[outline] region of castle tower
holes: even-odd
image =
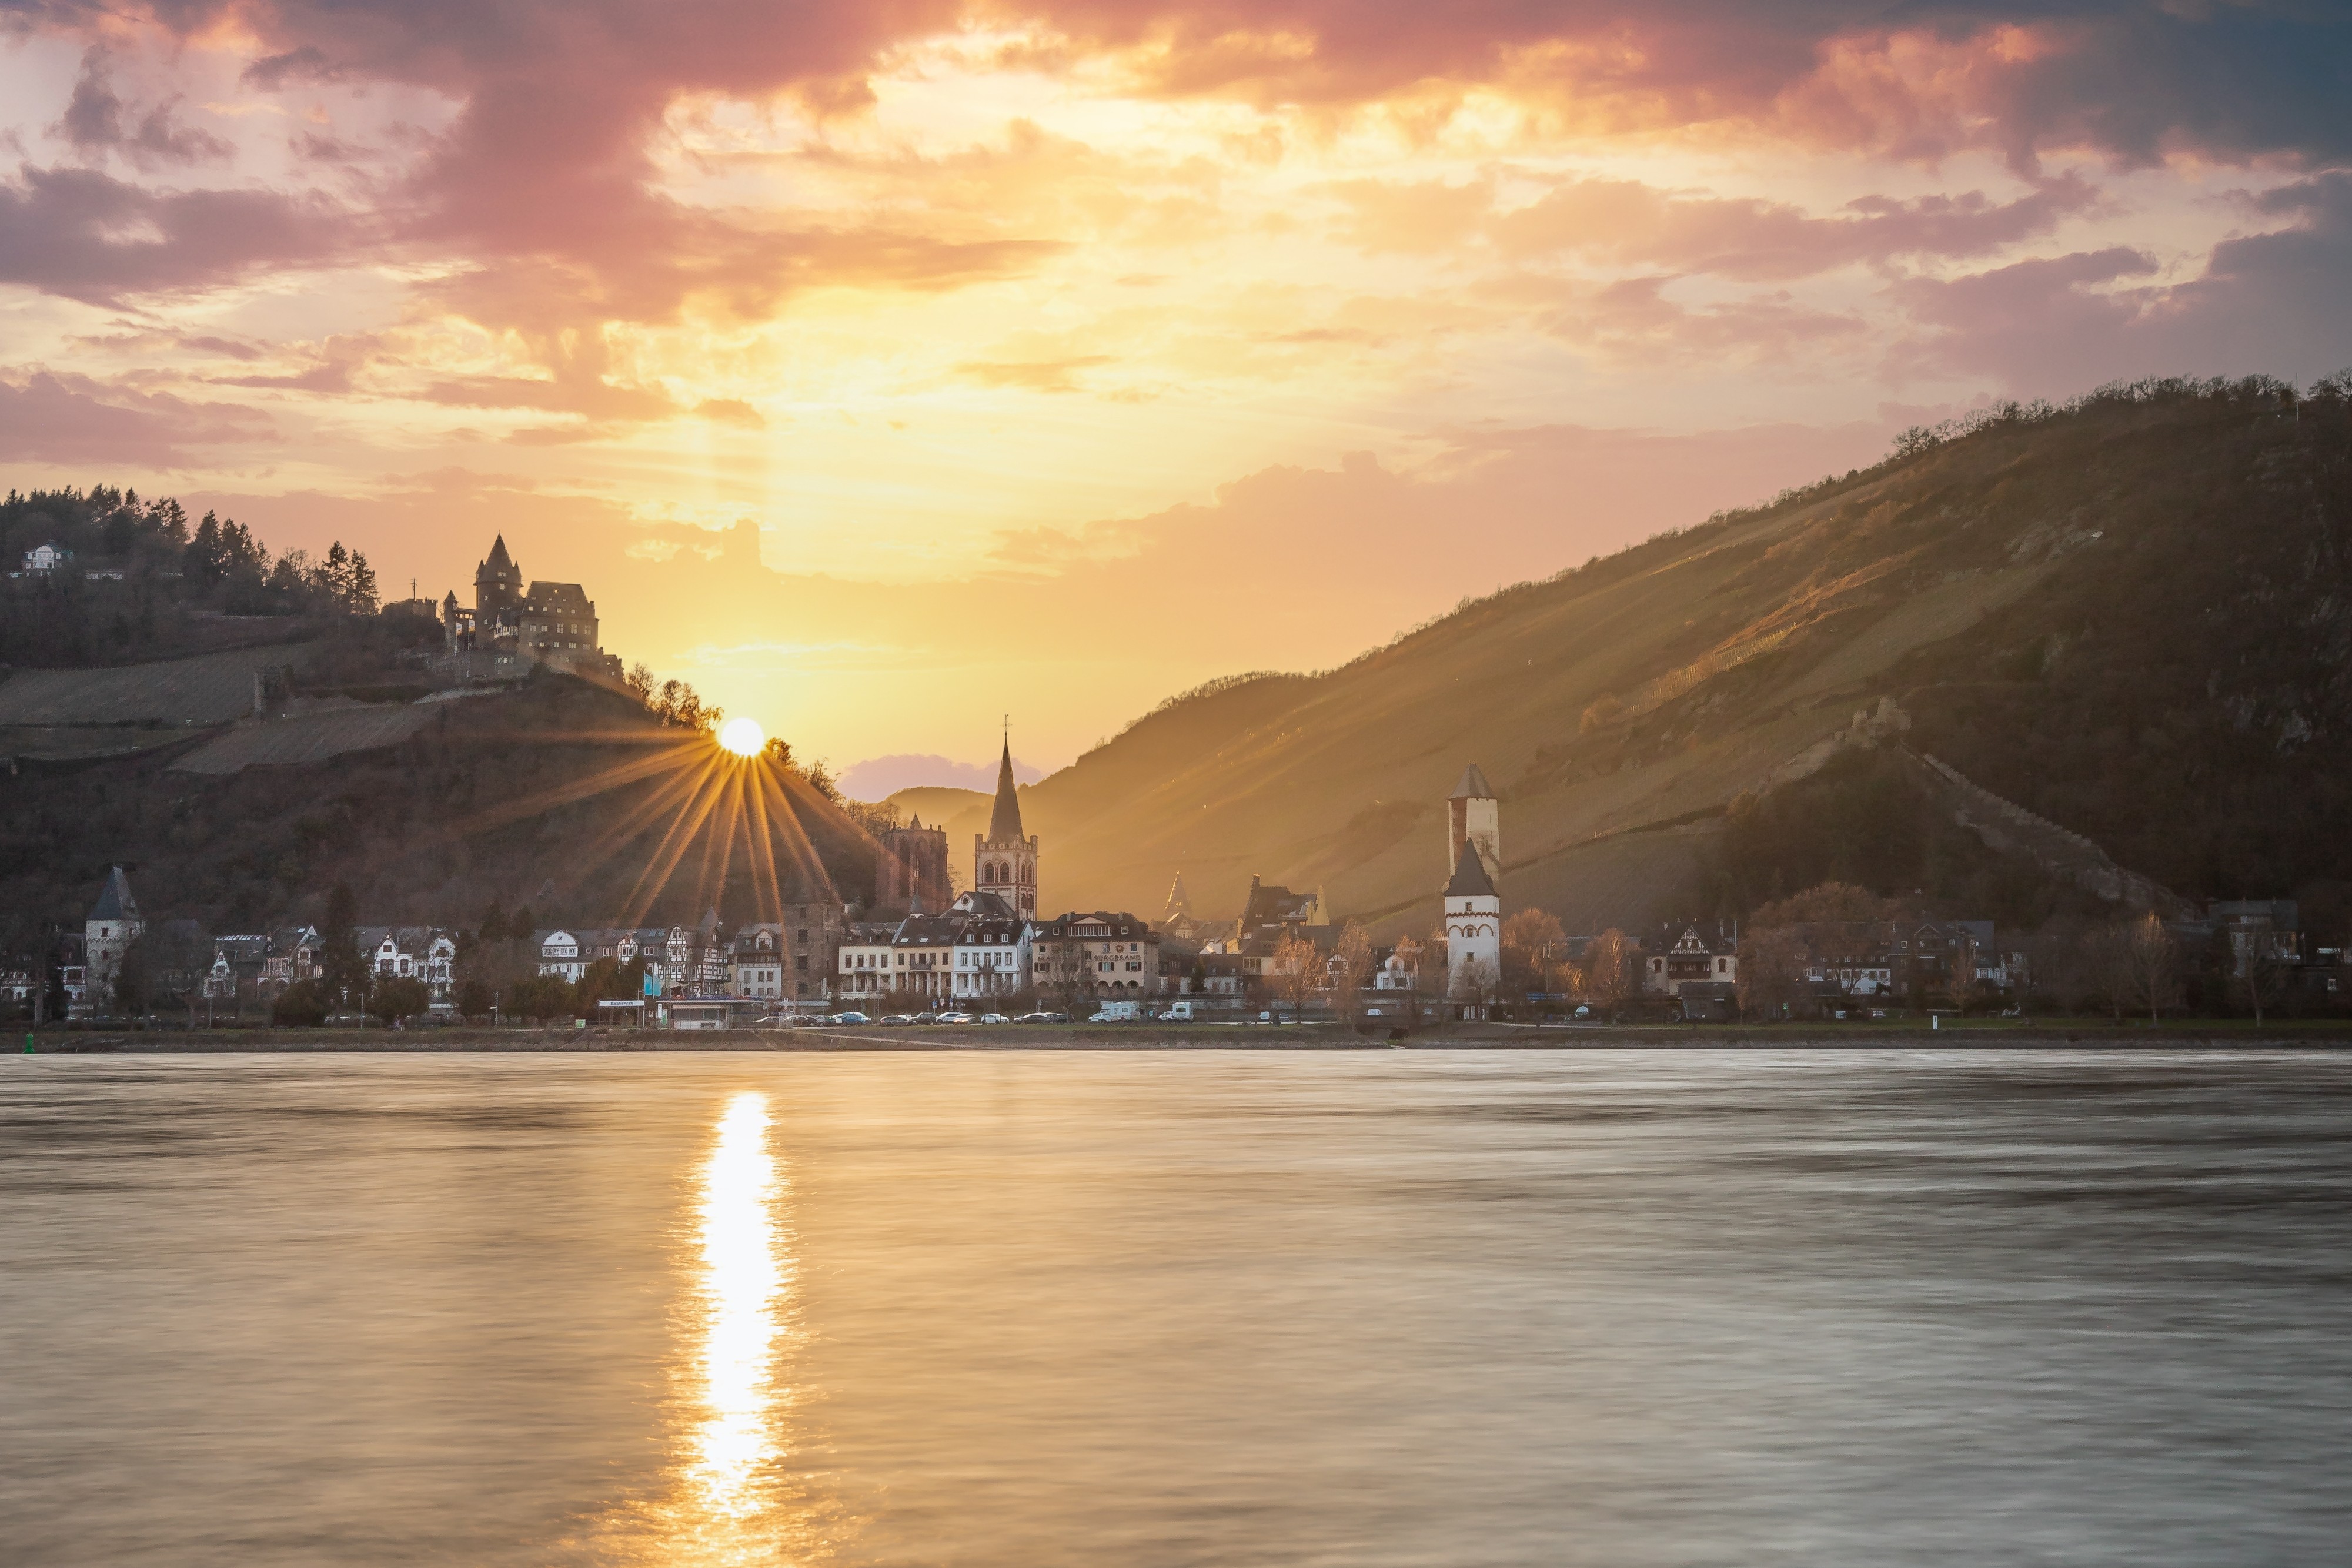
[[[1468,764],[1448,802],[1448,846],[1446,862],[1450,876],[1458,866],[1465,842],[1475,844],[1489,883],[1499,877],[1503,869],[1499,848],[1499,804],[1481,768],[1475,763]]]
[[[93,1011],[110,1002],[124,953],[143,931],[143,922],[121,865],[114,866],[86,921],[84,950],[86,994]]]
[[[989,831],[983,835],[976,835],[974,890],[996,894],[1021,917],[1034,917],[1036,912],[1038,839],[1024,836],[1010,756],[1008,737],[1000,764],[1000,775]]]
[[[476,576],[476,618],[478,625],[488,626],[519,606],[523,599],[522,574],[509,554],[501,534],[497,537],[488,557],[479,564]]]
[[[1475,850],[1461,854],[1444,895],[1443,914],[1447,937],[1447,996],[1474,1009],[1492,999],[1501,980],[1501,901],[1479,855]]]

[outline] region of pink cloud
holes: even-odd
[[[261,413],[231,406],[194,403],[172,395],[113,387],[83,376],[37,371],[17,382],[0,378],[0,459],[97,465],[142,465],[173,469],[189,462],[185,447],[267,440],[274,434],[270,420]]]

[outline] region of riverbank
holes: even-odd
[[[456,1027],[392,1030],[45,1030],[14,1039],[14,1050],[38,1054],[394,1053],[547,1053],[1081,1051],[1439,1051],[2059,1050],[2069,1049],[2260,1050],[2352,1048],[2352,1020],[2285,1020],[2257,1027],[2249,1020],[2171,1019],[2159,1026],[2095,1020],[1980,1019],[1931,1026],[1925,1020],[1740,1026],[1440,1024],[1406,1035],[1354,1032],[1328,1022],[1267,1027],[1167,1024],[753,1030],[698,1031]]]

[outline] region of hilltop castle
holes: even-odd
[[[476,603],[469,609],[458,605],[453,590],[441,605],[447,654],[489,657],[489,670],[503,674],[539,663],[617,682],[623,674],[620,659],[600,649],[595,605],[580,583],[534,580],[525,591],[523,575],[507,549],[501,533],[476,570]]]

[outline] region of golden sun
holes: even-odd
[[[746,716],[739,716],[726,721],[719,731],[718,741],[721,747],[740,757],[749,758],[757,755],[761,749],[765,741],[764,731],[757,720]]]

